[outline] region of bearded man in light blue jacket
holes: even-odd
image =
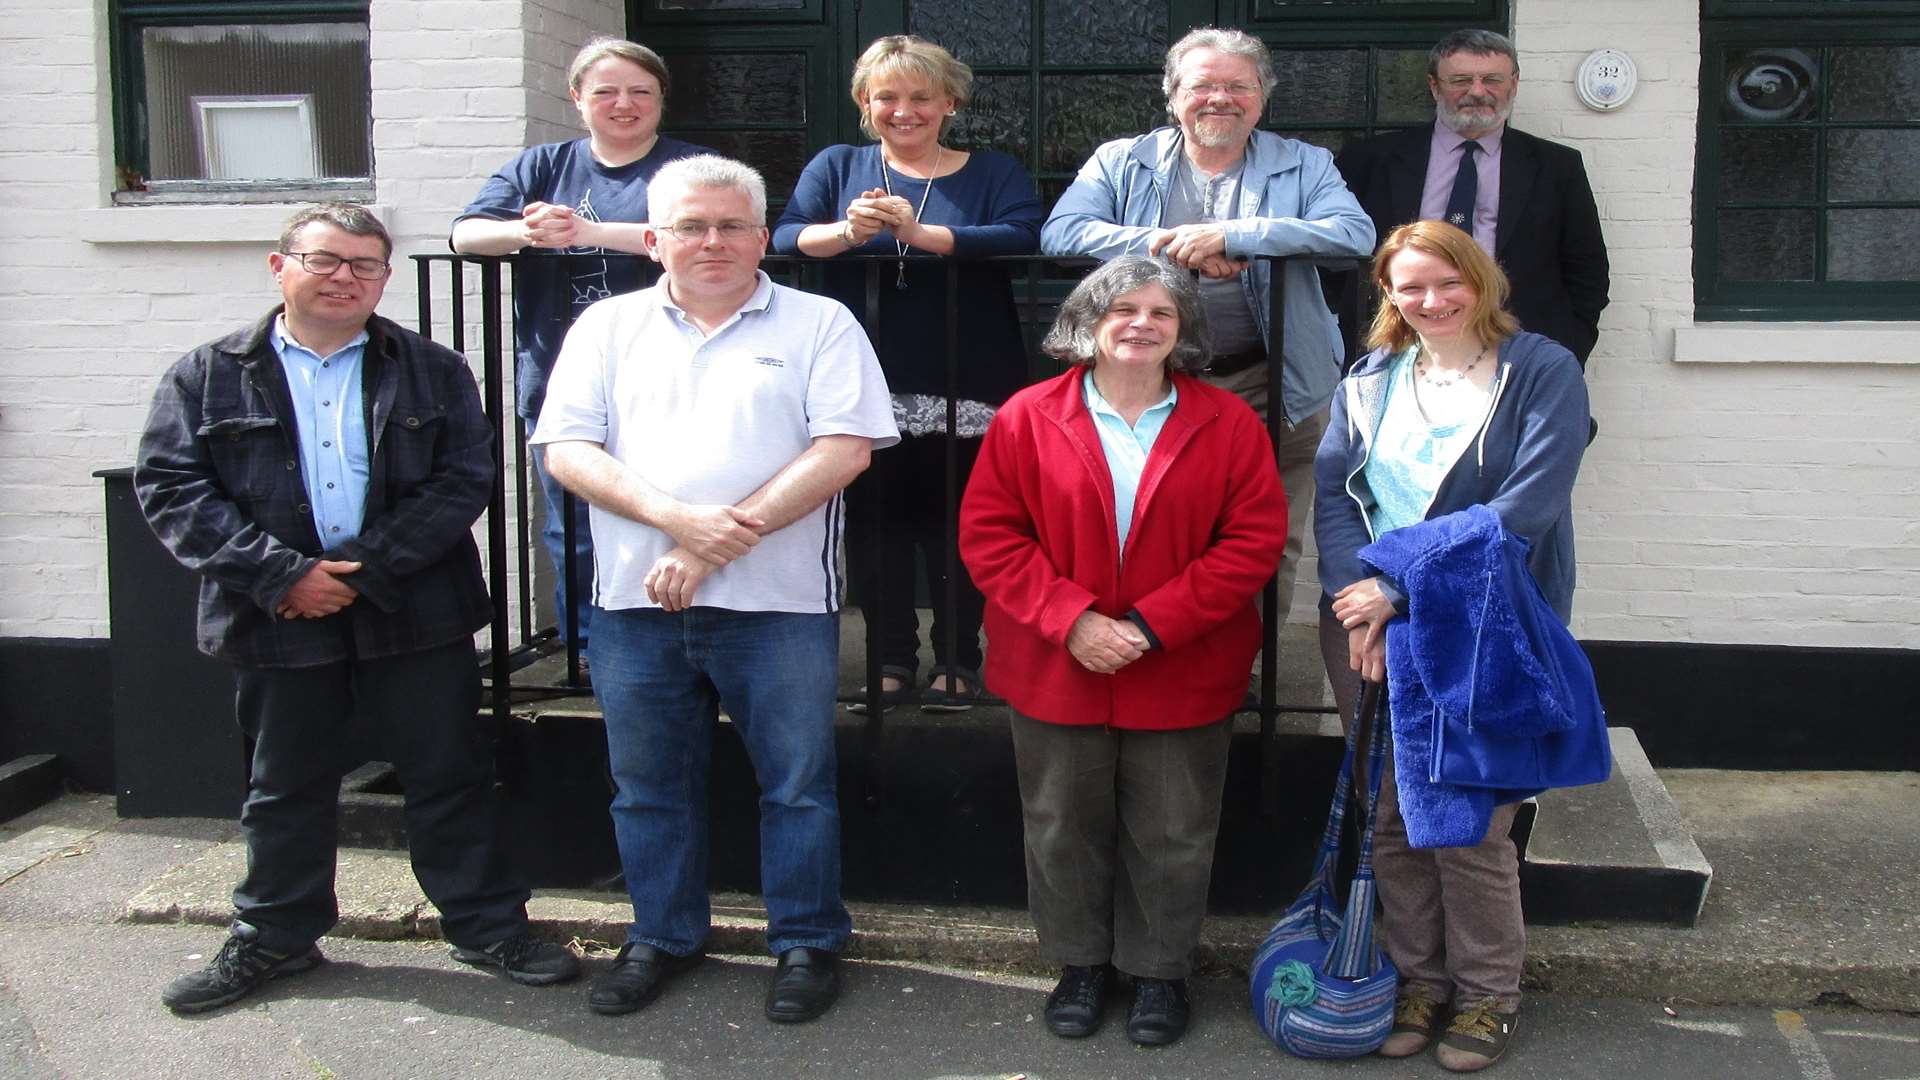
[[[1235,29],[1200,28],[1184,36],[1167,53],[1163,84],[1174,125],[1101,145],[1060,199],[1041,232],[1044,253],[1109,259],[1125,254],[1159,255],[1199,273],[1214,355],[1203,378],[1238,394],[1265,419],[1269,396],[1267,351],[1272,338],[1268,306],[1273,265],[1255,255],[1366,256],[1375,248],[1375,230],[1324,149],[1256,129],[1275,79],[1270,52],[1257,38]],[[1286,262],[1279,464],[1289,508],[1288,540],[1280,570],[1280,622],[1285,622],[1313,495],[1312,464],[1344,358],[1337,324],[1326,306],[1311,262]]]

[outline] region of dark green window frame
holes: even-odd
[[[370,0],[151,0],[111,0],[109,41],[116,157],[116,188],[119,193],[143,191],[149,170],[148,133],[145,96],[146,78],[141,32],[150,27],[241,24],[344,22],[366,25]],[[300,187],[362,189],[371,184],[371,176],[314,182]],[[226,189],[233,195],[255,184],[183,181],[178,183],[212,191]]]
[[[1829,213],[1838,210],[1909,210],[1920,216],[1920,199],[1835,200],[1829,197],[1828,133],[1852,130],[1920,130],[1920,120],[1834,120],[1826,84],[1833,49],[1854,46],[1920,46],[1920,4],[1909,0],[1768,0],[1704,0],[1702,7],[1701,64],[1695,192],[1694,267],[1696,319],[1768,321],[1911,320],[1920,309],[1920,281],[1828,281]],[[1726,62],[1729,51],[1747,47],[1793,49],[1816,58],[1820,78],[1810,115],[1789,121],[1737,121],[1726,118],[1721,101],[1731,73]],[[1724,219],[1742,211],[1804,210],[1812,215],[1811,280],[1773,281],[1728,280],[1723,277],[1721,257]],[[1727,139],[1749,131],[1804,132],[1811,134],[1815,157],[1812,192],[1801,197],[1734,199],[1724,192],[1723,152]]]

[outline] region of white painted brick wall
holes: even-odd
[[[1590,451],[1577,494],[1582,586],[1576,600],[1576,631],[1592,638],[1920,648],[1920,628],[1907,612],[1920,603],[1920,365],[1675,362],[1675,330],[1692,327],[1691,213],[1698,56],[1697,6],[1660,0],[1513,0],[1524,73],[1515,126],[1579,147],[1593,179],[1612,256],[1615,288],[1588,377],[1603,435]],[[0,361],[0,636],[92,637],[107,634],[105,556],[98,468],[129,463],[154,380],[180,352],[254,316],[274,298],[263,264],[268,236],[242,211],[203,213],[184,242],[96,243],[129,222],[157,222],[153,208],[106,209],[112,166],[103,0],[49,0],[0,11],[0,47],[10,59],[0,78],[0,179],[17,211],[0,217],[0,326],[11,346]],[[569,137],[580,130],[563,88],[565,62],[590,34],[621,32],[622,3],[606,0],[374,0],[371,10],[376,180],[401,255],[444,251],[447,224],[486,176],[527,143]],[[1595,114],[1578,105],[1569,81],[1580,59],[1599,46],[1629,51],[1642,78],[1636,99],[1617,113]],[[1816,330],[1766,336],[1781,361],[1805,352],[1846,360],[1847,335]],[[411,326],[417,304],[410,267],[394,280],[382,312]],[[1311,564],[1294,611],[1311,612]]]

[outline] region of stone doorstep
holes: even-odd
[[[1711,1004],[1782,1004],[1847,999],[1869,1008],[1920,1011],[1920,964],[1893,962],[1871,966],[1830,964],[1809,953],[1762,955],[1744,949],[1739,955],[1715,954],[1706,936],[1688,943],[1689,931],[1658,930],[1618,934],[1605,927],[1534,927],[1530,929],[1526,985],[1535,990]],[[856,933],[846,955],[865,960],[930,962],[958,968],[1045,976],[1053,969],[1038,953],[1037,942],[1024,910],[851,903]],[[419,891],[403,852],[344,847],[338,867],[341,919],[333,935],[383,940],[439,937],[438,918]],[[230,888],[245,870],[244,846],[232,840],[170,871],[129,901],[124,917],[131,922],[224,926],[231,919]],[[537,933],[549,939],[611,949],[623,941],[630,909],[624,901],[559,890],[536,896],[528,907]],[[1199,968],[1211,975],[1245,979],[1247,964],[1272,924],[1269,917],[1212,917],[1205,923]],[[755,956],[764,954],[764,909],[753,895],[723,894],[713,897],[712,953]]]

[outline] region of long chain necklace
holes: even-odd
[[[926,208],[937,176],[944,147],[936,143],[936,153],[933,164],[926,181],[927,185],[915,217],[916,221],[923,221]],[[896,290],[903,291],[907,290],[905,256],[910,247],[895,236],[895,243],[899,260],[897,264]],[[883,186],[890,198],[894,195],[890,179],[890,171],[883,151],[882,156],[882,170]]]
[[[1472,362],[1449,378],[1443,379],[1433,374],[1434,369],[1427,348],[1422,344],[1416,352],[1415,363],[1416,375],[1437,389],[1453,386],[1465,379],[1475,370],[1487,352],[1487,346],[1483,345]]]

